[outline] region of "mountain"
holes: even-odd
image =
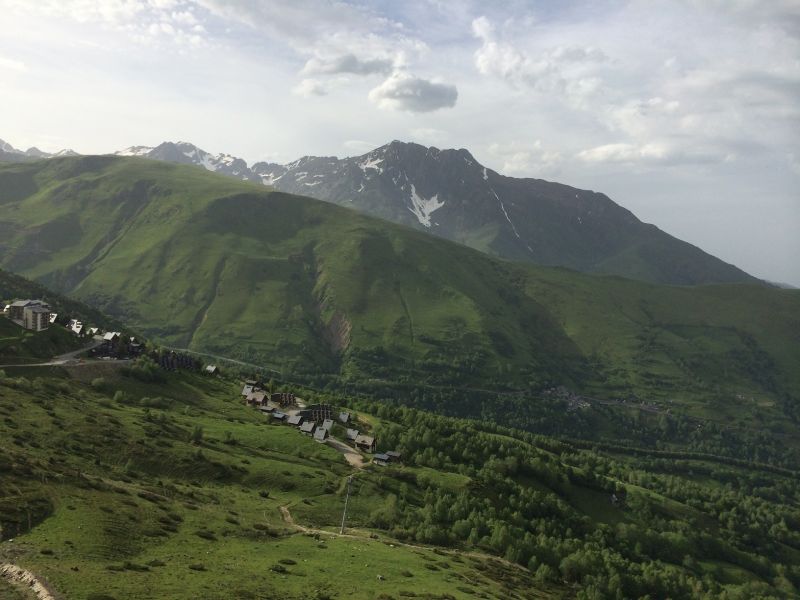
[[[18,150],[0,138],[0,163],[5,162],[19,162],[49,158],[67,156],[77,156],[78,154],[72,150],[62,150],[53,154],[44,152],[35,147],[32,147],[25,151]]]
[[[479,164],[467,150],[446,150],[395,141],[361,156],[346,158],[305,156],[286,165],[258,162],[249,167],[243,159],[226,154],[213,155],[188,142],[165,142],[155,147],[132,146],[115,154],[121,156],[133,156],[196,166],[237,179],[262,183],[278,190],[331,202],[470,246],[493,256],[549,266],[562,266],[588,273],[612,274],[645,281],[675,285],[693,285],[713,283],[764,283],[727,263],[642,221],[603,194],[537,179],[521,179],[503,176]],[[13,162],[61,155],[49,155],[33,148],[24,153],[11,148],[0,155],[0,161]]]
[[[795,411],[800,393],[799,292],[747,284],[671,287],[498,260],[464,246],[325,202],[275,191],[187,166],[133,158],[107,156],[66,158],[0,166],[0,266],[31,277],[110,313],[161,343],[258,364],[323,385],[336,380],[394,389],[435,389],[417,400],[478,415],[494,391],[522,391],[560,385],[604,398],[645,398],[707,418],[772,419],[777,423]],[[468,395],[487,392],[471,405]]]
[[[613,274],[651,282],[684,285],[758,281],[744,272],[648,224],[642,223],[629,211],[616,204],[605,195],[539,179],[521,179],[503,176],[481,165],[467,150],[443,150],[395,141],[362,156],[343,159],[332,157],[305,157],[278,169],[276,165],[255,164],[252,170],[277,189],[350,206],[368,214],[420,229],[500,257],[550,266],[563,266],[585,272]]]
[[[139,146],[133,146],[114,154],[121,156],[134,156],[183,164],[191,164],[202,167],[210,171],[218,173],[243,180],[260,181],[259,177],[254,174],[243,159],[226,154],[213,155],[189,143],[183,142],[165,142],[155,147]]]

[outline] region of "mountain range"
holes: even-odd
[[[560,266],[588,273],[611,274],[650,282],[677,285],[746,282],[756,283],[760,280],[688,243],[675,238],[651,224],[647,224],[603,194],[538,179],[506,177],[480,164],[467,150],[441,150],[412,143],[394,141],[361,156],[346,158],[306,156],[285,165],[258,161],[250,167],[243,159],[227,154],[213,155],[187,142],[165,142],[157,146],[133,146],[115,154],[121,156],[132,156],[196,166],[244,181],[260,182],[277,190],[319,199],[458,242],[500,258],[551,266]],[[33,148],[24,153],[10,148],[0,160],[29,160],[50,157]]]
[[[133,157],[89,156],[10,164],[0,168],[0,266],[36,280],[105,311],[164,344],[263,365],[282,373],[314,378],[323,385],[326,378],[449,389],[453,386],[500,390],[541,389],[549,385],[562,385],[606,396],[671,399],[736,417],[744,398],[759,397],[763,419],[800,394],[798,292],[750,284],[667,286],[496,259],[471,248],[312,198],[292,195],[188,166]]]

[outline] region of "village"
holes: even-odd
[[[80,320],[67,318],[59,318],[59,314],[53,310],[46,301],[39,299],[19,299],[3,306],[3,315],[18,326],[33,332],[40,332],[48,330],[53,326],[62,327],[78,338],[93,342],[87,350],[90,357],[105,360],[135,358],[144,352],[144,345],[132,336],[125,336],[119,331],[106,331],[98,327],[89,326]]]
[[[343,454],[351,465],[359,467],[363,466],[363,454],[371,455],[371,463],[380,466],[387,466],[401,463],[401,454],[393,450],[377,452],[378,445],[376,437],[363,432],[363,428],[369,428],[369,424],[358,420],[353,413],[325,403],[307,405],[291,392],[271,392],[255,380],[246,380],[241,391],[244,403],[258,410],[275,423],[282,423],[296,428],[299,433],[311,437],[319,443],[326,443]]]

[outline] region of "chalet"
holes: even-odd
[[[313,435],[316,428],[316,422],[308,420],[304,422],[300,425],[300,429],[301,433],[309,435]]]
[[[401,460],[401,453],[396,451],[388,451],[384,453],[388,456],[389,462],[400,462]]]
[[[288,424],[296,426],[300,426],[303,422],[303,416],[299,415],[290,415],[287,420]]]
[[[205,373],[211,375],[217,375],[219,374],[219,370],[217,366],[215,365],[207,365],[205,368]],[[134,339],[133,337],[132,340]]]
[[[50,322],[50,308],[45,305],[34,305],[32,306],[26,306],[23,310],[23,326],[27,329],[35,331],[40,331],[48,329]]]
[[[83,335],[84,331],[84,326],[82,322],[74,319],[71,319],[68,324],[67,328],[72,332],[79,337]]]
[[[375,452],[376,448],[376,442],[374,436],[368,436],[361,434],[359,434],[354,441],[356,447],[361,450],[366,452],[371,453]]]
[[[338,418],[338,419],[341,423],[345,424],[349,423],[350,419],[350,413],[348,412],[340,412]]]
[[[325,419],[322,424],[321,427],[326,430],[330,433],[331,430],[333,426],[333,420],[331,419]]]
[[[275,410],[274,407],[268,406],[262,406],[258,408],[262,413],[267,414],[272,412]]]
[[[121,335],[119,332],[115,332],[111,331],[104,334],[103,337],[103,341],[107,343],[113,344],[119,341]]]
[[[87,334],[91,336],[95,336],[99,334],[100,332],[99,328],[97,327],[91,327],[87,329]]]
[[[265,392],[257,391],[252,391],[246,398],[246,403],[250,405],[257,406],[262,406],[267,403],[266,394]]]
[[[272,402],[278,404],[283,407],[286,406],[291,405],[295,403],[295,397],[293,393],[289,392],[280,392],[276,393],[272,393],[270,397]]]
[[[58,316],[58,314],[56,313],[50,313],[49,322],[50,324],[54,324],[55,323]]]
[[[325,441],[328,436],[328,431],[322,427],[318,427],[313,434],[313,438],[317,441],[321,442]]]
[[[282,412],[275,410],[272,414],[272,418],[279,421],[283,421],[288,417],[286,416],[289,416]]]
[[[359,431],[356,429],[351,429],[347,428],[345,436],[348,441],[353,441],[353,442],[357,439],[359,435]]]
[[[250,395],[254,390],[254,386],[249,384],[245,384],[243,388],[241,394],[241,395],[246,397]]]
[[[388,465],[390,461],[390,457],[384,453],[379,454],[374,454],[372,462],[380,466],[384,466]]]

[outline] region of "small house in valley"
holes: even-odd
[[[350,413],[348,412],[340,412],[338,418],[340,422],[344,424],[348,424],[350,421]]]
[[[375,452],[376,448],[376,439],[372,436],[368,436],[361,434],[359,434],[354,441],[356,447],[360,450],[366,452],[371,453]]]
[[[351,429],[349,427],[346,431],[346,438],[348,441],[355,442],[359,435],[359,431],[356,429]]]
[[[325,441],[328,436],[328,432],[325,428],[320,427],[315,430],[313,436],[314,440],[322,442]]]
[[[313,435],[315,431],[316,427],[316,423],[309,420],[304,422],[300,425],[300,429],[301,433],[309,435]]]
[[[372,462],[380,466],[384,466],[388,465],[390,461],[390,457],[384,453],[379,454],[374,454]]]
[[[245,384],[242,390],[241,395],[245,397],[246,397],[251,394],[254,390],[254,386],[250,384]]]
[[[209,375],[217,375],[219,374],[219,370],[217,366],[215,365],[207,365],[205,368],[205,373]]]
[[[272,414],[273,419],[277,420],[278,421],[285,421],[287,417],[288,416],[284,413],[279,411],[274,411]]]
[[[287,420],[288,424],[292,425],[297,426],[301,425],[303,422],[303,416],[299,415],[290,415]]]
[[[401,460],[401,453],[397,451],[388,451],[385,453],[388,458],[389,462],[393,462],[393,463],[402,461]]]
[[[333,420],[331,419],[325,419],[322,424],[321,427],[325,429],[330,433],[331,430],[333,426]]]

